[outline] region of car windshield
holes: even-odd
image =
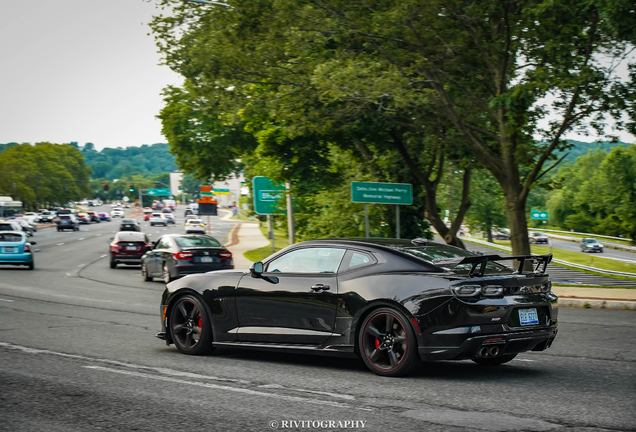
[[[0,233],[0,242],[18,242],[22,241],[23,237],[22,236],[18,234],[8,233]]]
[[[215,239],[211,237],[205,236],[181,236],[175,238],[176,243],[182,248],[199,247],[221,247],[220,243]]]
[[[466,250],[450,246],[440,245],[431,246],[398,248],[403,252],[407,253],[420,259],[422,259],[444,267],[451,267],[455,273],[467,273],[473,268],[471,264],[454,265],[452,262],[450,263],[446,261],[454,259],[458,261],[465,257],[472,257],[476,255]],[[486,273],[510,273],[512,269],[503,265],[493,262],[488,262],[486,268]]]

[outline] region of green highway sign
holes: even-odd
[[[268,177],[260,176],[253,177],[254,211],[259,214],[272,214],[276,213],[278,204],[284,196],[285,189],[281,186],[273,183]]]
[[[351,185],[352,202],[361,203],[392,204],[407,205],[411,205],[413,201],[412,194],[412,184],[392,183],[360,182],[352,182]]]
[[[531,210],[531,219],[534,220],[548,220],[548,213],[547,211],[533,210],[535,209]]]
[[[230,189],[220,189],[214,188],[213,191],[214,194],[217,195],[230,195]]]
[[[147,195],[150,196],[169,196],[172,194],[171,193],[170,189],[147,189]]]
[[[200,192],[200,196],[210,196],[210,197],[214,194],[211,192]]]

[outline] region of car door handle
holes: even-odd
[[[328,285],[321,284],[317,284],[311,287],[311,289],[315,291],[324,290],[329,290],[330,288],[330,286]]]

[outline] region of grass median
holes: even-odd
[[[270,244],[266,246],[248,251],[244,253],[244,257],[253,262],[257,262],[261,261],[273,253],[270,239]],[[289,238],[286,232],[282,230],[274,229],[274,242],[276,251],[283,249],[289,245]],[[260,230],[267,239],[268,236],[268,231],[267,222],[260,223]]]

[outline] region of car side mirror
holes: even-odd
[[[36,245],[38,243],[34,241],[32,241],[28,242],[32,245]]]
[[[263,263],[261,262],[256,262],[255,264],[254,262],[250,268],[250,272],[252,277],[261,277],[261,276],[263,272]]]

